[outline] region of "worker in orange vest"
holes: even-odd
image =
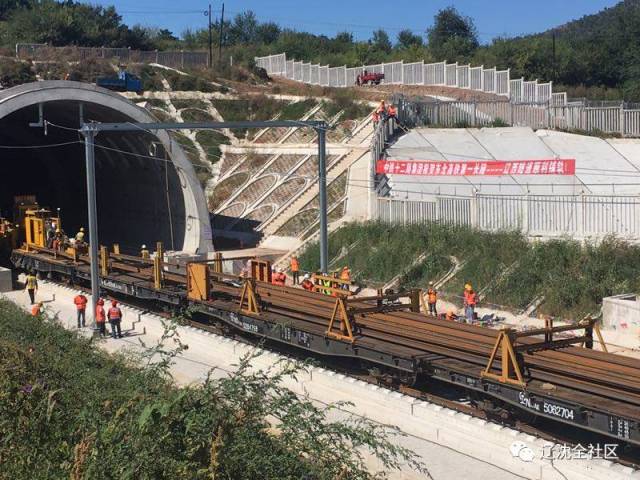
[[[77,328],[85,327],[85,322],[86,318],[85,314],[87,302],[87,298],[82,294],[78,294],[74,299],[74,304],[76,305],[77,313]]]
[[[299,262],[297,257],[296,256],[292,256],[291,261],[291,268],[293,285],[297,285],[299,281]]]
[[[387,109],[386,113],[388,118],[391,118],[396,119],[397,115],[397,111],[396,107],[392,104],[390,104]]]
[[[375,126],[379,123],[380,117],[380,116],[377,111],[372,112],[372,120]]]
[[[275,285],[284,286],[286,283],[286,275],[283,271],[282,269],[278,269],[276,273],[272,275],[272,283]]]
[[[349,283],[346,284],[342,284],[341,287],[344,290],[349,290],[349,285],[351,281],[351,272],[348,266],[344,266],[340,274],[340,279],[344,281]]]
[[[429,283],[429,288],[427,292],[427,302],[428,306],[429,314],[437,316],[437,310],[436,306],[437,302],[437,292],[434,288],[434,284],[432,280]]]
[[[38,302],[38,303],[32,306],[31,312],[32,316],[37,317],[42,313],[43,307],[43,302]]]
[[[99,299],[96,306],[95,318],[97,327],[98,327],[100,336],[102,337],[106,336],[106,315],[104,307],[104,299]]]
[[[111,326],[112,332],[112,338],[122,338],[121,327],[122,313],[121,309],[117,306],[118,304],[117,300],[112,300],[112,305],[108,312],[108,319]]]
[[[144,259],[149,259],[150,257],[150,253],[146,246],[146,245],[143,244],[141,247],[140,256]]]
[[[384,121],[387,112],[386,111],[386,105],[384,100],[385,99],[381,100],[376,110],[376,112]]]
[[[305,274],[303,277],[303,280],[301,284],[302,288],[308,291],[314,291],[314,285],[310,278],[309,274]]]
[[[468,323],[472,323],[475,318],[475,309],[477,302],[477,295],[473,289],[471,283],[466,283],[464,293],[464,298],[465,316]]]

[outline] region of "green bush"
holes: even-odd
[[[35,74],[29,63],[22,62],[7,58],[0,58],[0,87],[7,88],[25,83],[34,82],[36,79]]]
[[[128,68],[133,73],[139,76],[142,82],[143,90],[148,91],[164,91],[164,86],[162,82],[163,74],[162,70],[146,65],[136,65]]]
[[[213,120],[213,117],[206,111],[200,109],[192,108],[188,108],[190,109],[185,109],[181,111],[181,115],[184,122],[209,122]]]
[[[330,102],[323,102],[323,110],[328,117],[331,118],[338,114],[341,110],[343,112],[338,120],[352,120],[364,117],[371,113],[371,107],[353,100],[353,93],[347,89],[332,89],[328,91],[328,96],[333,100]]]
[[[306,112],[310,110],[318,104],[314,99],[306,99],[301,101],[289,103],[282,108],[281,111],[280,119],[285,120],[297,120],[302,118]]]
[[[142,100],[145,101],[150,105],[156,108],[161,108],[159,109],[167,110],[168,108],[167,103],[165,100],[161,99],[149,98],[150,99],[146,99]]]
[[[188,108],[195,108],[205,110],[208,108],[208,104],[202,100],[198,99],[173,99],[171,102],[177,110]]]
[[[403,226],[368,222],[363,224],[351,223],[331,234],[329,242],[329,260],[349,249],[349,253],[339,261],[350,266],[356,279],[376,285],[383,284],[400,274],[404,285],[425,288],[428,281],[438,279],[451,268],[450,255],[463,262],[462,268],[445,286],[442,293],[449,300],[458,302],[465,283],[471,282],[478,291],[484,290],[487,302],[510,307],[517,310],[526,307],[535,299],[543,296],[545,300],[538,311],[566,318],[578,318],[598,311],[604,296],[640,291],[640,278],[636,273],[640,267],[640,247],[612,238],[607,239],[597,244],[582,244],[569,240],[555,240],[531,244],[518,232],[493,232],[477,231],[470,228],[433,224]],[[318,269],[319,248],[317,242],[308,247],[300,257],[302,269],[313,271]],[[428,254],[424,260],[412,266],[413,261],[424,253]]]
[[[215,108],[226,121],[235,121],[252,120],[259,121],[272,119],[281,111],[285,103],[268,97],[264,95],[258,95],[256,96],[250,96],[246,98],[235,100],[214,99],[212,102]],[[247,129],[237,129],[233,132],[239,137],[244,137],[248,131]]]
[[[210,162],[215,163],[219,161],[221,157],[221,151],[219,146],[222,144],[230,144],[229,138],[221,132],[212,130],[203,130],[196,133],[196,139],[207,153],[207,157]]]
[[[165,70],[163,75],[169,83],[173,91],[195,91],[207,93],[211,93],[219,90],[219,88],[213,85],[207,80],[199,76],[185,74],[187,75],[181,74],[172,70]]]
[[[301,367],[287,361],[279,362],[268,371],[256,371],[250,367],[255,354],[241,360],[236,372],[217,378],[209,377],[201,384],[178,388],[170,382],[169,369],[173,357],[185,349],[176,334],[175,324],[166,324],[163,342],[149,347],[140,355],[111,355],[95,349],[94,340],[81,338],[57,325],[28,315],[9,302],[0,299],[0,456],[2,463],[1,478],[14,479],[90,478],[95,479],[202,479],[219,478],[276,480],[300,478],[374,480],[357,451],[369,451],[380,459],[382,470],[394,470],[404,464],[426,472],[413,453],[390,442],[391,430],[367,421],[330,421],[326,416],[340,405],[318,407],[306,398],[298,396],[283,386],[285,380],[299,372]],[[144,368],[136,366],[152,362]]]

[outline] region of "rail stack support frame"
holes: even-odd
[[[485,369],[481,373],[481,377],[497,381],[504,384],[511,384],[526,390],[526,382],[522,373],[521,363],[518,353],[524,351],[528,352],[554,349],[568,346],[572,344],[581,344],[588,348],[593,348],[593,333],[595,332],[604,352],[608,352],[606,345],[602,336],[596,318],[586,318],[574,324],[554,327],[552,318],[545,318],[545,327],[531,330],[518,332],[508,327],[501,329],[495,343]],[[553,340],[553,333],[565,332],[583,329],[585,335]],[[529,337],[543,335],[545,340],[533,343],[516,345],[518,338]],[[500,374],[491,372],[494,362],[498,360],[498,352],[500,352]]]
[[[313,128],[316,132],[318,140],[319,225],[320,229],[320,265],[323,272],[328,272],[328,236],[326,162],[326,133],[328,126],[325,121],[309,120],[302,121],[286,120],[273,120],[267,121],[207,122],[171,123],[137,123],[129,122],[107,123],[81,122],[79,133],[84,136],[86,172],[89,236],[90,244],[89,248],[92,304],[95,313],[100,291],[99,264],[99,244],[97,222],[97,212],[95,166],[95,138],[101,132],[137,132],[152,133],[162,130],[212,130],[248,128],[297,128],[304,127]],[[156,288],[162,284],[161,271],[156,280]],[[97,326],[93,318],[92,326],[95,333]]]
[[[407,292],[392,294],[379,294],[375,296],[363,297],[355,297],[349,298],[347,294],[343,291],[342,295],[338,295],[329,322],[326,333],[327,337],[339,340],[347,341],[354,343],[356,339],[355,336],[356,326],[355,315],[359,314],[378,313],[407,310],[414,312],[420,313],[420,307],[419,300],[420,290],[415,289]],[[358,303],[376,301],[375,305],[364,307],[354,307],[349,305],[350,301],[360,302]],[[409,303],[390,303],[404,298],[408,298]],[[334,331],[334,325],[338,319],[339,323],[339,332]]]

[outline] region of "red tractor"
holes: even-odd
[[[385,76],[383,73],[370,73],[365,70],[363,73],[358,75],[356,79],[356,85],[358,86],[370,84],[379,85]]]

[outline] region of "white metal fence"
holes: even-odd
[[[552,82],[541,83],[537,80],[511,79],[509,69],[500,71],[493,67],[450,64],[443,62],[427,64],[423,62],[405,63],[401,61],[355,67],[340,66],[333,67],[305,64],[287,59],[285,53],[255,58],[257,66],[264,68],[271,75],[276,75],[316,85],[336,87],[347,87],[355,84],[357,76],[366,70],[371,73],[384,73],[382,84],[428,85],[445,86],[468,89],[483,92],[493,93],[508,98],[515,103],[547,103],[552,102],[556,105],[566,105],[566,92],[553,93]],[[303,68],[318,69],[320,73],[316,76],[303,74]],[[301,73],[297,74],[295,64],[300,64]],[[328,69],[328,74],[322,74],[322,68]]]
[[[490,231],[507,230],[518,230],[529,236],[548,238],[567,236],[583,239],[588,238],[601,238],[607,235],[614,235],[632,241],[640,241],[640,199],[636,196],[616,196],[594,195],[562,196],[513,195],[509,196],[475,194],[469,197],[451,196],[435,196],[435,201],[417,201],[378,197],[374,218],[384,222],[395,224],[413,224],[429,222],[440,222],[448,224],[463,225]]]
[[[398,106],[398,117],[401,123],[407,127],[426,126],[453,127],[479,127],[497,125],[528,126],[535,129],[541,128],[583,131],[617,135],[627,137],[640,137],[640,109],[625,109],[623,104],[616,106],[603,106],[591,107],[582,102],[568,103],[559,102],[541,103],[513,103],[505,101],[477,102],[454,101],[450,102],[409,100],[397,94],[392,101]]]
[[[22,59],[30,59],[38,61],[54,60],[62,58],[68,61],[80,61],[92,58],[118,59],[123,62],[148,63],[156,63],[175,68],[196,67],[208,67],[208,52],[188,51],[150,51],[132,50],[128,48],[86,47],[53,47],[46,44],[27,44],[17,43],[16,48],[16,57]],[[284,76],[284,66],[278,63],[279,57],[269,61],[269,68]],[[284,55],[281,61],[284,62]]]

